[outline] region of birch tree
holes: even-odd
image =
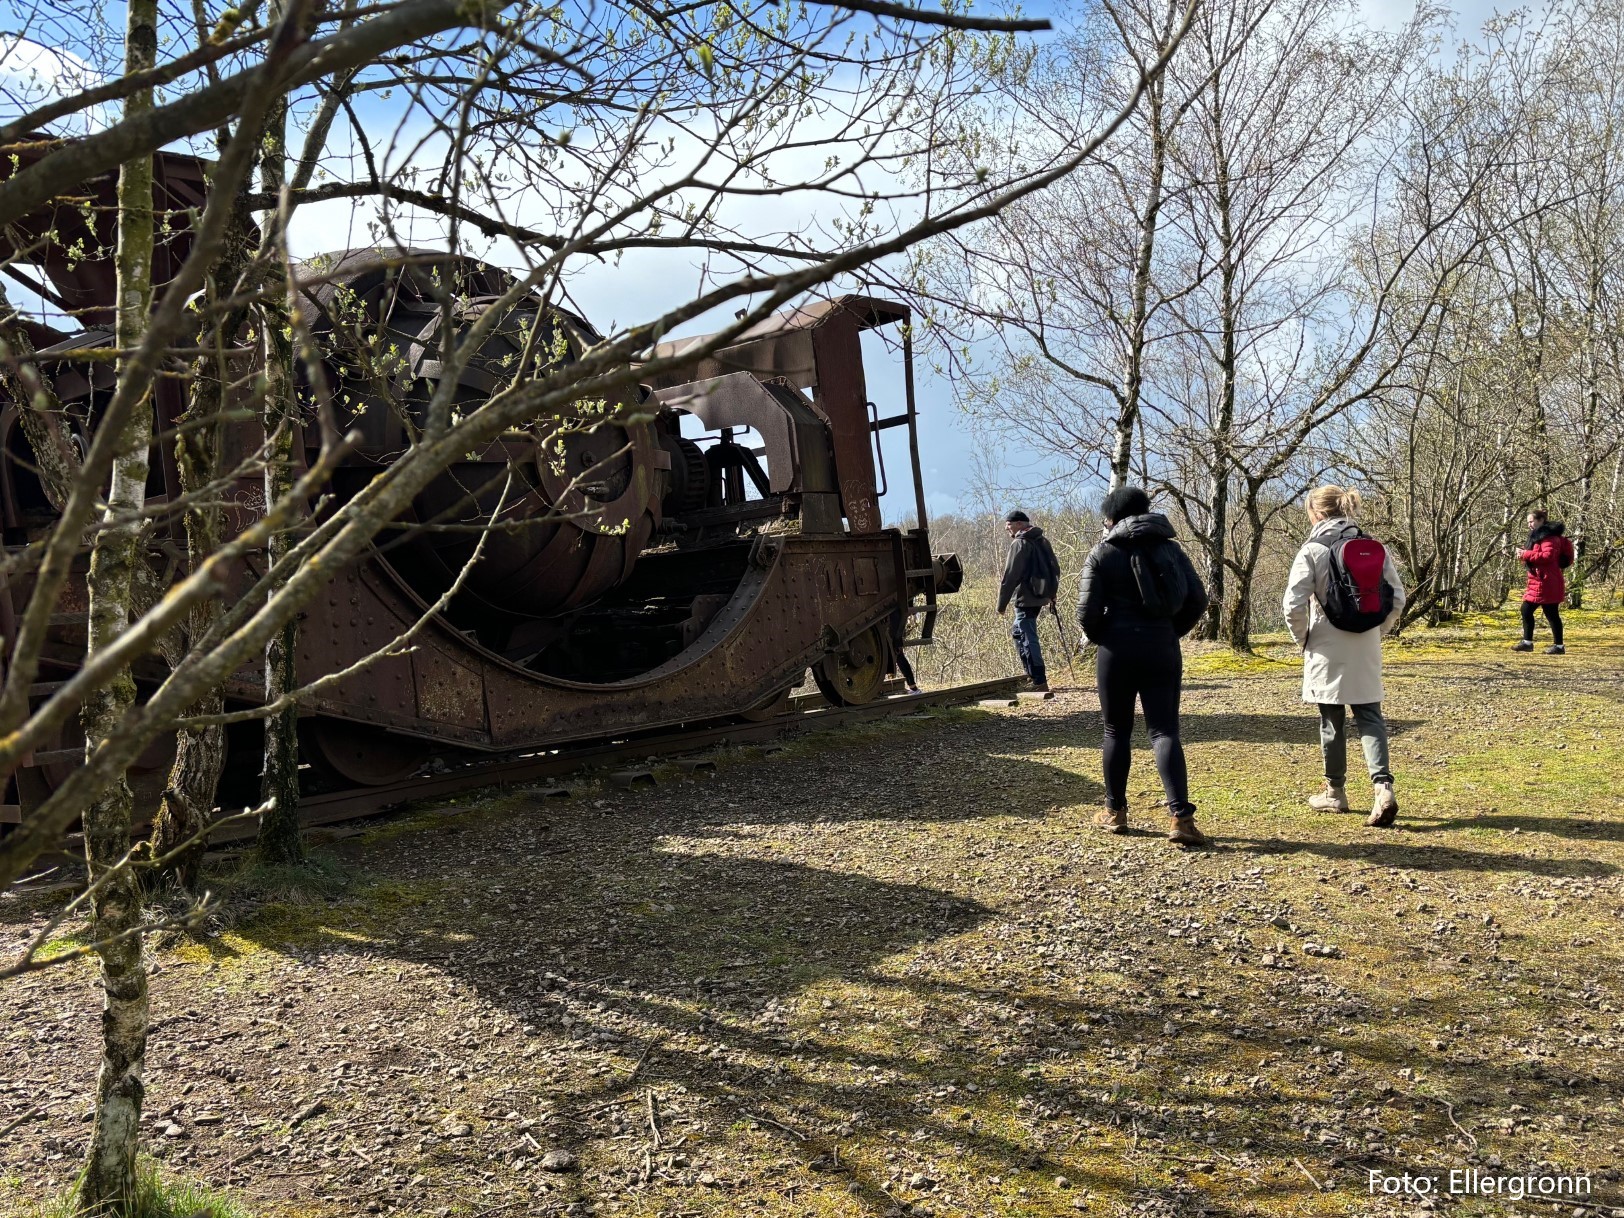
[[[145,163],[174,141],[214,141],[207,199],[186,219],[187,253],[153,291],[114,340],[119,366],[55,516],[12,567],[28,585],[0,696],[0,765],[8,772],[60,733],[77,706],[114,706],[134,663],[167,654],[163,673],[116,717],[87,715],[86,761],[43,797],[0,846],[0,883],[14,880],[88,808],[110,801],[113,813],[85,815],[98,878],[96,942],[108,964],[108,1062],[87,1205],[109,1212],[127,1204],[145,1064],[141,913],[134,884],[112,883],[104,866],[129,847],[129,799],[109,795],[144,750],[184,726],[197,755],[182,743],[169,787],[175,821],[193,827],[207,814],[208,728],[284,713],[310,690],[272,686],[262,707],[217,711],[221,685],[275,653],[290,624],[447,467],[505,434],[633,395],[638,381],[705,355],[810,291],[854,284],[924,240],[993,215],[1092,162],[1166,65],[1162,55],[1074,143],[1037,168],[1001,169],[960,156],[957,119],[1018,32],[1041,24],[851,0],[835,6],[651,14],[634,6],[573,13],[420,0],[332,11],[305,1],[265,14],[254,8],[163,12],[170,28],[196,31],[196,46],[107,75],[71,100],[39,101],[4,128],[10,140],[110,103],[130,106],[119,119],[84,123],[81,137],[35,148],[0,181],[0,228],[33,217],[117,165]],[[440,378],[405,449],[342,503],[321,498],[354,439],[317,378],[298,371],[327,359],[296,303],[323,271],[307,266],[296,295],[287,272],[302,208],[360,207],[379,265],[399,269],[423,262],[422,244],[501,257],[513,269],[473,321],[459,316],[464,288],[447,272]],[[461,372],[504,318],[569,303],[580,268],[642,251],[672,252],[692,261],[686,286],[643,302],[564,360],[542,350],[474,403],[456,398]],[[81,666],[43,699],[31,698],[45,635],[84,537],[99,551],[97,610],[108,609]],[[178,438],[184,502],[150,505],[140,499],[154,384],[190,359],[186,428]],[[157,522],[179,512],[191,551],[158,595],[138,604],[114,578],[113,557],[134,569]],[[231,466],[208,446],[224,416],[247,410],[267,419],[265,446]],[[705,344],[650,360],[657,340],[714,312],[730,318]],[[296,384],[311,418],[302,463],[278,455]],[[308,141],[297,161],[276,149],[281,113]],[[257,475],[269,494],[247,514],[231,487]],[[901,165],[935,164],[923,191],[897,177]],[[247,341],[262,345],[262,377],[243,377]],[[42,370],[18,355],[19,384]],[[815,223],[788,213],[821,202]]]
[[[79,1188],[79,1209],[92,1214],[112,1211],[134,1195],[135,1154],[144,1089],[144,1063],[148,1018],[147,979],[140,938],[129,933],[141,920],[140,888],[133,873],[126,870],[99,889],[92,901],[91,931],[97,941],[104,998],[102,1056],[86,1166]],[[144,506],[152,428],[152,402],[145,392],[132,402],[116,444],[102,526],[96,533],[90,556],[87,662],[113,649],[130,624],[135,568],[143,560],[140,516]],[[126,160],[118,176],[116,345],[120,353],[137,349],[144,338],[153,297],[154,172],[151,152]],[[118,865],[128,849],[132,827],[132,793],[122,774],[114,776],[85,806],[82,822],[90,883]],[[134,702],[134,682],[127,663],[114,668],[107,683],[87,696],[81,713],[88,757],[119,728]],[[157,65],[157,0],[132,0],[127,9],[126,74],[139,76]],[[154,106],[151,89],[136,89],[124,101],[124,122],[139,121]],[[119,377],[136,376],[127,359],[117,365]]]
[[[954,387],[970,413],[992,426],[1011,424],[1066,465],[1119,486],[1130,477],[1154,347],[1167,333],[1162,317],[1184,284],[1166,282],[1158,255],[1167,199],[1188,186],[1169,177],[1168,162],[1198,91],[1176,70],[1151,78],[1111,157],[1010,209],[968,235],[935,240],[916,255],[913,286],[945,355],[990,341],[994,353],[955,366]],[[1077,123],[1117,106],[1151,62],[1167,54],[1182,36],[1180,9],[1150,0],[1104,4],[1091,12],[1082,29],[1028,64],[1012,65],[1000,81],[1002,90],[977,122],[978,149],[1000,150],[1006,162],[1036,164],[1062,146]]]

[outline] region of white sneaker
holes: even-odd
[[[1307,802],[1310,808],[1317,811],[1337,813],[1346,813],[1350,811],[1350,805],[1346,794],[1345,787],[1332,785],[1328,781],[1322,791],[1310,797]]]

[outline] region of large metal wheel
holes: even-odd
[[[125,777],[133,795],[135,807],[140,817],[157,807],[167,786],[176,753],[176,739],[174,733],[165,733],[154,739],[126,770]],[[47,796],[68,780],[83,764],[80,759],[52,761],[38,769],[44,780],[43,796]],[[85,738],[75,718],[63,725],[59,734],[59,750],[83,749]]]
[[[858,634],[843,648],[836,650],[812,668],[814,680],[819,690],[833,706],[861,705],[870,702],[879,694],[890,666],[889,641],[879,626],[871,626]]]
[[[754,722],[761,722],[773,719],[787,712],[791,693],[795,686],[786,686],[759,704],[741,713],[741,718]]]
[[[458,629],[475,632],[484,644],[504,651],[515,626],[568,613],[594,602],[628,577],[659,523],[674,460],[659,444],[650,414],[619,398],[602,404],[579,404],[573,417],[542,417],[452,464],[420,491],[397,523],[406,526],[379,554],[424,600],[432,602],[457,580],[465,581],[444,614]],[[472,412],[518,375],[541,377],[559,360],[568,363],[599,338],[585,322],[530,295],[502,305],[500,318],[486,316],[517,282],[510,273],[471,258],[419,251],[404,264],[368,249],[322,256],[311,265],[322,273],[306,288],[342,427],[358,429],[363,439],[337,481],[353,494],[406,448],[437,392],[448,391],[457,410]],[[451,319],[453,345],[475,325],[490,326],[478,351],[457,368],[455,384],[447,388],[445,294],[461,300]],[[377,392],[379,368],[394,370],[393,398]],[[480,534],[500,509],[503,527]],[[478,546],[479,562],[463,576]]]
[[[300,721],[299,732],[302,757],[310,764],[313,776],[322,787],[330,789],[389,785],[409,779],[427,759],[430,747],[423,742],[392,735],[376,727],[335,719],[315,718]]]

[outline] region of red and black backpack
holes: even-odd
[[[1392,612],[1395,592],[1383,577],[1387,554],[1382,544],[1353,525],[1335,539],[1310,538],[1311,543],[1323,546],[1330,552],[1330,574],[1322,608],[1327,619],[1338,629],[1351,633],[1363,633],[1380,626]]]

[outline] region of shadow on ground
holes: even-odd
[[[1419,871],[1444,871],[1509,872],[1554,877],[1604,877],[1619,873],[1619,867],[1609,862],[1582,858],[1543,858],[1531,854],[1476,851],[1435,844],[1410,844],[1404,840],[1411,833],[1431,831],[1432,826],[1407,824],[1377,841],[1361,840],[1333,841],[1272,838],[1228,837],[1222,846],[1260,855],[1312,854],[1332,861],[1357,861],[1381,867]],[[1353,829],[1362,823],[1358,817],[1338,818]]]
[[[1318,718],[1313,708],[1306,706],[1299,713],[1217,713],[1186,710],[1180,717],[1181,738],[1188,743],[1227,742],[1298,744],[1319,747]],[[1099,712],[1095,709],[1046,719],[1043,724],[1043,737],[1047,740],[1063,740],[1067,743],[1095,747],[1100,743],[1102,728]],[[1422,725],[1418,720],[1390,718],[1388,722],[1389,737],[1396,738]],[[1136,714],[1133,739],[1137,743],[1148,740],[1142,714]],[[1357,752],[1357,739],[1355,735],[1350,742]]]
[[[1462,817],[1415,823],[1407,827],[1410,831],[1423,834],[1477,829],[1545,833],[1574,840],[1624,842],[1624,824],[1587,818],[1582,816],[1549,816],[1533,814],[1487,814],[1482,816]]]
[[[895,1215],[905,1200],[879,1166],[884,1145],[921,1146],[981,1178],[1002,1173],[1039,1187],[1063,1171],[1073,1186],[1117,1198],[1158,1197],[1159,1213],[1197,1215],[1210,1205],[1219,1159],[1272,1165],[1224,1177],[1228,1212],[1266,1212],[1286,1194],[1306,1199],[1318,1191],[1289,1167],[1304,1154],[1301,1113],[1331,1091],[1368,1090],[1383,1121],[1440,1147],[1457,1146],[1456,1119],[1500,1103],[1509,1082],[1526,1108],[1604,1095],[1609,1087],[1580,1061],[1505,1061],[1438,1042],[1429,1051],[1400,1028],[1437,1010],[1399,988],[1378,1008],[1309,974],[1250,972],[1236,999],[1163,990],[1163,977],[1205,978],[1225,963],[1201,942],[1144,937],[1129,910],[1119,932],[1049,957],[1008,934],[1021,915],[975,898],[975,862],[1003,849],[1009,820],[1041,821],[1049,795],[1058,806],[1098,799],[1095,782],[1022,755],[1034,747],[1029,723],[947,722],[927,737],[854,738],[841,750],[732,766],[710,784],[608,801],[609,812],[536,803],[351,848],[372,879],[362,926],[313,929],[314,955],[425,964],[566,1050],[606,1063],[589,1073],[521,1068],[518,1076],[561,1114],[548,1143],[578,1151],[593,1170],[531,1197],[562,1205],[616,1199],[654,1212],[663,1183],[634,1180],[644,1144],[619,1117],[648,1088],[706,1104],[715,1122],[751,1125],[788,1160],[749,1190],[842,1195],[840,1214]],[[1275,839],[1226,841],[1225,854],[1264,856],[1301,852],[1410,870],[1524,871],[1551,876],[1610,875],[1611,864],[1494,854],[1390,840],[1336,842]],[[1301,716],[1192,716],[1196,729],[1254,741],[1313,731]],[[1334,1164],[1402,1170],[1414,1163],[1391,1142],[1366,1140],[1340,1149]],[[431,1148],[424,1170],[471,1172],[496,1143]],[[1060,1121],[1111,1149],[1081,1161],[1044,1132]],[[1374,1064],[1399,1063],[1429,1088],[1375,1090]],[[1079,877],[1034,853],[1023,861],[1040,885],[1073,886]],[[1276,1066],[1285,1027],[1321,1046]],[[1229,1069],[1253,1076],[1242,1086],[1199,1081]],[[1097,988],[1088,978],[1107,966],[1127,988]],[[854,1153],[843,1129],[861,1129],[869,1154]],[[774,860],[775,850],[818,857],[819,865]],[[998,962],[1024,950],[1019,981]],[[951,956],[965,936],[981,941],[964,961]],[[1178,1178],[1154,1187],[1142,1178],[1147,1167]],[[725,1180],[705,1186],[720,1195],[747,1185]],[[1012,808],[1012,790],[1041,792]]]

